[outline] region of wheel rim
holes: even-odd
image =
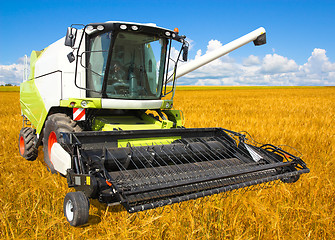
[[[53,144],[57,142],[57,137],[54,131],[53,131],[49,134],[48,143],[48,151],[50,162],[51,160],[51,149],[53,145]]]
[[[25,145],[23,136],[21,136],[19,142],[19,150],[21,155],[24,155],[25,149]]]
[[[68,221],[72,221],[74,217],[73,208],[73,204],[71,200],[68,200],[66,204],[65,210],[66,216],[68,220]]]

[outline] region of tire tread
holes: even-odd
[[[25,151],[23,155],[20,153],[21,156],[30,161],[35,161],[38,155],[38,150],[35,146],[34,142],[35,142],[37,137],[33,128],[29,127],[25,127],[20,130],[19,139],[19,148],[20,146],[20,140],[21,136],[23,137],[25,144]]]
[[[89,201],[83,192],[79,191],[77,192],[71,192],[67,193],[64,199],[63,209],[64,213],[64,215],[67,219],[71,226],[80,226],[85,224],[88,222],[89,214]],[[68,200],[71,200],[73,204],[73,211],[74,209],[73,216],[73,220],[71,221],[67,218],[66,213],[66,205]]]

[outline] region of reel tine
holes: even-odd
[[[130,225],[131,224],[138,218],[138,214],[137,213],[135,214],[129,214],[127,219],[130,221]]]
[[[160,207],[160,214],[161,216],[164,211],[164,206],[162,207]]]
[[[178,205],[179,208],[183,208],[182,207],[183,202],[179,202]]]
[[[176,211],[175,207],[177,207],[175,205],[177,204],[171,204],[170,207],[172,210],[172,211]]]

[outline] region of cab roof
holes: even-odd
[[[92,33],[100,30],[101,31],[116,31],[120,32],[124,31],[133,32],[141,32],[155,35],[166,38],[173,39],[182,43],[185,38],[185,36],[179,36],[179,34],[178,33],[166,28],[158,27],[156,24],[152,23],[135,23],[131,22],[113,21],[106,21],[108,22],[100,23],[91,23],[85,26],[86,29],[85,29],[88,34],[92,34]]]

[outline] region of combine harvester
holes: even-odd
[[[122,22],[101,23],[89,24],[80,29],[69,27],[66,36],[41,51],[32,51],[30,61],[30,76],[20,85],[20,101],[23,119],[23,125],[19,137],[19,150],[21,155],[28,160],[36,160],[38,146],[43,145],[44,160],[51,172],[58,173],[67,178],[68,186],[77,190],[66,195],[64,201],[64,213],[69,223],[74,227],[88,223],[89,212],[89,199],[96,199],[109,205],[120,204],[130,213],[151,209],[202,197],[278,180],[288,183],[297,181],[300,175],[309,171],[304,162],[299,158],[273,145],[254,146],[248,143],[245,135],[222,128],[185,128],[182,124],[183,116],[181,110],[172,110],[176,79],[252,41],[259,46],[266,42],[265,28],[260,28],[225,45],[216,51],[205,55],[176,69],[179,61],[187,61],[188,45],[185,36],[179,35],[177,28],[173,31],[158,27],[153,24],[142,24]],[[177,43],[180,49],[177,59],[171,60],[173,47]]]

